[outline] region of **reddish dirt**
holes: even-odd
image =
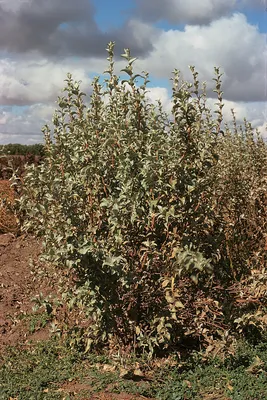
[[[15,197],[15,193],[13,189],[10,185],[12,183],[8,180],[0,180],[0,230],[0,234],[5,233],[11,232],[13,233],[17,233],[18,229],[18,224],[15,216],[12,212],[12,211],[8,209],[8,204],[13,204],[14,202]],[[7,204],[1,204],[2,200],[3,201]]]
[[[154,400],[143,396],[139,397],[141,396],[132,395],[125,393],[116,394],[106,393],[98,393],[100,394],[92,395],[94,396],[87,400],[145,400],[143,399],[150,400]],[[88,399],[83,399],[86,400]]]
[[[83,400],[145,400],[143,399],[150,400],[154,400],[147,397],[142,396],[138,395],[133,395],[125,393],[125,392],[117,394],[106,391],[94,394],[90,394],[88,398],[86,395],[86,390],[89,394],[92,390],[92,387],[88,385],[74,382],[69,382],[71,383],[64,384],[60,390],[65,394],[73,395],[78,394],[83,394],[84,395]]]
[[[40,284],[33,279],[30,267],[30,260],[36,261],[40,250],[40,244],[35,238],[22,236],[17,238],[12,234],[4,234],[0,236],[0,352],[6,346],[21,343],[31,339],[41,340],[47,337],[47,332],[43,331],[38,331],[34,334],[30,336],[27,324],[24,317],[26,313],[31,313],[33,304],[32,298],[40,292]]]

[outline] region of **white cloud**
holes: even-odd
[[[68,72],[72,73],[75,80],[82,80],[82,84],[83,88],[88,87],[90,80],[85,69],[81,66],[75,66],[74,63],[61,62],[55,63],[47,60],[31,61],[15,61],[8,59],[2,59],[0,62],[0,104],[5,105],[24,105],[42,102],[54,101],[61,92]]]
[[[160,0],[137,0],[137,15],[151,21],[166,20],[172,23],[207,24],[213,20],[229,14],[239,2],[236,0],[223,0],[225,1],[211,0],[167,0],[164,1]]]
[[[206,25],[220,18],[229,16],[235,9],[241,11],[248,7],[258,9],[264,12],[266,7],[266,0],[201,0],[203,1],[195,0],[152,0],[136,0],[137,7],[136,11],[136,15],[144,20],[152,22],[159,21],[167,21],[173,24],[182,24],[184,23],[194,25]]]
[[[0,115],[0,142],[3,144],[13,142],[28,143],[38,143],[42,141],[43,137],[41,130],[46,123],[50,124],[54,112],[56,107],[52,104],[35,104],[28,107],[25,107],[24,111],[20,112],[19,114],[14,112],[14,110],[4,111]]]
[[[224,112],[226,122],[232,118],[230,109],[235,108],[238,122],[242,123],[244,116],[255,126],[259,126],[265,137],[265,123],[267,119],[266,101],[267,97],[267,56],[266,35],[260,33],[256,26],[250,25],[243,14],[237,13],[230,17],[224,17],[204,26],[186,25],[184,31],[174,30],[165,31],[143,22],[134,19],[128,22],[137,46],[141,46],[143,40],[153,41],[153,49],[135,63],[137,73],[147,69],[152,78],[171,78],[171,71],[175,68],[181,70],[184,79],[191,80],[192,75],[187,65],[194,65],[199,74],[200,83],[204,80],[208,81],[209,87],[214,88],[214,66],[220,66],[224,74],[222,78],[225,103]],[[29,142],[42,139],[41,129],[45,122],[49,122],[56,107],[55,101],[61,93],[67,73],[71,72],[75,80],[82,80],[81,88],[85,93],[90,94],[90,74],[95,73],[101,74],[107,67],[106,54],[103,48],[103,56],[99,57],[53,59],[37,57],[37,53],[26,54],[23,58],[8,58],[0,59],[0,104],[4,108],[0,114],[0,143],[11,141]],[[149,88],[148,98],[155,103],[156,98],[161,98],[164,108],[169,112],[171,108],[171,103],[167,89],[156,83],[154,88]],[[18,115],[11,109],[7,110],[6,105],[30,105],[23,114]],[[120,69],[126,66],[126,61],[118,60],[115,65],[115,72],[120,75]],[[210,105],[217,101],[213,98],[209,98]],[[207,96],[211,97],[213,93],[210,89]],[[187,8],[186,2],[181,7]],[[204,4],[214,4],[208,1]]]
[[[172,112],[171,111],[172,105],[171,99],[169,96],[169,94],[167,88],[161,87],[151,87],[153,88],[149,88],[149,90],[147,94],[147,99],[152,103],[156,104],[158,99],[159,101],[160,99],[163,109],[168,113]]]
[[[22,8],[29,5],[34,1],[32,0],[1,0],[0,3],[1,6],[4,11],[10,11],[14,13],[16,13]]]
[[[223,87],[226,98],[238,101],[266,101],[264,86],[267,72],[266,70],[267,54],[266,37],[258,31],[256,27],[248,23],[244,15],[238,13],[229,18],[223,18],[213,22],[208,26],[198,26],[186,25],[185,31],[174,30],[162,31],[154,42],[154,49],[145,57],[139,60],[138,67],[147,70],[156,77],[170,77],[171,71],[175,68],[181,70],[185,79],[189,81],[192,77],[187,65],[194,65],[199,73],[200,80],[206,80],[211,83],[214,76],[214,66],[220,66],[223,73]]]

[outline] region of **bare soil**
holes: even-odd
[[[31,335],[29,332],[28,325],[24,318],[27,313],[31,313],[33,305],[32,299],[40,290],[39,282],[34,280],[30,266],[30,260],[36,261],[40,252],[40,243],[32,237],[28,236],[22,236],[17,238],[12,234],[0,234],[0,352],[6,345],[14,345],[36,339],[41,340],[47,338],[47,333],[45,329],[37,332]]]

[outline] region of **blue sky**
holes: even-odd
[[[128,19],[131,14],[131,12],[135,7],[135,2],[131,0],[118,0],[114,1],[102,0],[94,0],[93,3],[96,11],[95,15],[95,19],[99,27],[104,31],[106,31],[112,28],[122,26],[124,22]]]
[[[224,111],[226,123],[231,116],[230,108],[234,108],[239,122],[245,117],[267,137],[265,129],[267,116],[267,0],[154,0],[0,0],[0,144],[12,142],[33,143],[42,141],[41,127],[46,123],[50,123],[56,104],[57,97],[61,92],[67,72],[71,72],[76,80],[82,80],[82,88],[86,93],[90,93],[90,82],[95,74],[101,74],[107,66],[105,48],[109,41],[116,41],[116,56],[120,55],[125,47],[129,47],[138,60],[135,65],[137,71],[146,70],[150,73],[150,101],[161,99],[167,112],[171,107],[171,73],[174,68],[178,68],[185,79],[192,79],[187,65],[194,65],[199,74],[200,79],[212,83],[214,66],[220,66],[223,73],[223,85],[225,104]],[[214,104],[214,97],[210,90],[208,102],[212,108]],[[117,72],[124,66],[123,62],[117,57]]]
[[[245,14],[247,18],[250,23],[258,26],[261,33],[266,33],[267,31],[267,11],[266,11],[259,9],[247,8],[249,9],[244,10],[244,14]]]

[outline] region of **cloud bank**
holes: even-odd
[[[117,74],[125,64],[118,56],[122,53],[124,48],[130,47],[132,54],[138,57],[136,64],[136,71],[148,70],[155,88],[151,88],[150,97],[153,101],[159,96],[167,111],[171,107],[169,79],[174,68],[179,69],[186,80],[192,79],[188,65],[194,65],[199,74],[199,80],[208,82],[208,96],[212,104],[216,100],[212,91],[215,65],[221,68],[225,103],[224,113],[227,120],[230,108],[235,108],[239,123],[245,117],[261,129],[263,135],[267,136],[264,129],[267,118],[267,36],[258,29],[257,25],[250,22],[246,10],[265,11],[264,0],[204,0],[200,2],[196,0],[152,0],[135,0],[128,19],[121,25],[108,31],[100,29],[96,21],[96,5],[90,0],[19,0],[0,0],[0,143],[15,142],[33,142],[42,140],[41,129],[44,123],[49,122],[56,107],[55,102],[62,89],[67,72],[71,72],[76,80],[82,80],[82,90],[89,94],[92,75],[103,73],[107,65],[105,48],[109,41],[116,41]],[[156,23],[166,21],[165,27]]]

